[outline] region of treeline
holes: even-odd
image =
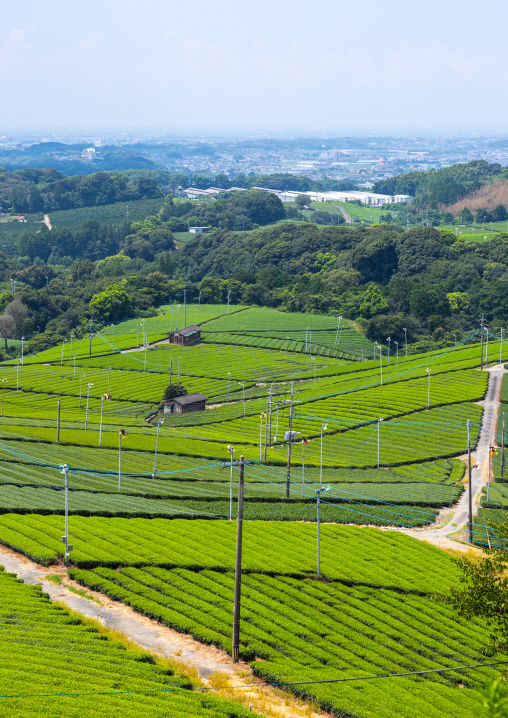
[[[407,194],[414,197],[413,205],[418,208],[425,207],[437,209],[439,205],[450,205],[461,199],[466,195],[494,179],[502,177],[508,177],[508,170],[497,163],[490,164],[484,160],[475,160],[468,163],[452,165],[438,170],[416,171],[406,173],[375,183],[373,191],[377,193],[388,194]]]
[[[140,177],[134,182],[122,173],[110,174],[101,172],[90,175],[63,178],[37,185],[33,182],[17,183],[10,191],[8,201],[13,211],[19,213],[45,212],[111,204],[142,199],[149,199],[161,196],[161,192],[154,180],[148,177]]]

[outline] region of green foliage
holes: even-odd
[[[3,657],[0,684],[3,693],[10,696],[8,714],[14,718],[36,718],[45,710],[52,715],[65,716],[79,715],[85,718],[92,718],[99,711],[101,716],[112,718],[120,714],[126,718],[133,718],[148,711],[155,718],[171,715],[184,715],[193,718],[208,716],[215,718],[241,718],[251,714],[233,702],[194,692],[190,682],[173,674],[173,670],[152,655],[114,641],[78,615],[52,603],[38,585],[27,585],[11,574],[1,572],[0,577],[0,604],[3,616],[3,627],[0,643],[0,653]],[[57,694],[56,698],[45,698],[40,694]],[[129,691],[128,697],[121,691]]]
[[[177,383],[173,384],[169,384],[165,389],[163,394],[162,401],[169,401],[176,397],[188,395],[188,391],[184,385]]]
[[[453,292],[446,295],[448,301],[452,312],[466,312],[469,308],[471,303],[468,294],[463,292]]]
[[[369,318],[387,311],[389,305],[383,296],[379,288],[374,284],[370,284],[364,293],[361,305],[360,306],[360,315],[366,318]]]
[[[93,296],[90,302],[90,309],[98,318],[104,321],[118,321],[132,315],[132,303],[130,297],[121,285],[116,284],[110,286],[104,291]]]

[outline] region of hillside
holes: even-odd
[[[485,209],[490,212],[494,210],[500,205],[508,208],[508,179],[499,178],[484,184],[479,188],[467,194],[456,202],[447,206],[442,204],[439,208],[443,211],[445,210],[457,217],[465,207],[474,213],[481,209]]]
[[[468,163],[452,165],[438,170],[415,171],[398,175],[388,179],[377,182],[373,188],[374,192],[390,194],[408,194],[414,197],[414,206],[419,207],[432,207],[436,208],[440,205],[449,206],[493,179],[507,177],[507,169],[496,163],[490,164],[483,160],[475,160]]]

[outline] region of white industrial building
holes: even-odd
[[[412,196],[399,194],[395,195],[378,194],[358,191],[329,191],[317,192],[313,191],[301,192],[294,191],[276,192],[272,190],[265,190],[276,193],[283,202],[294,202],[297,196],[304,194],[310,197],[313,202],[320,202],[331,201],[344,202],[359,201],[363,204],[370,206],[381,206],[385,204],[407,202],[411,202]]]
[[[391,195],[357,191],[324,191],[320,192],[310,191],[303,192],[293,191],[282,191],[274,189],[259,187],[253,187],[252,189],[261,191],[273,194],[279,197],[282,202],[294,202],[297,196],[304,194],[310,197],[312,202],[324,202],[328,201],[345,202],[358,201],[368,206],[379,207],[385,204],[408,202],[412,200],[412,196],[399,194]],[[186,196],[190,199],[198,199],[217,195],[222,192],[247,191],[243,188],[233,187],[228,190],[212,187],[204,190],[190,187],[183,191]]]

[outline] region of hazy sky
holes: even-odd
[[[145,126],[168,128],[307,128],[312,129],[489,128],[505,130],[508,118],[507,0],[365,0],[354,2],[350,0],[256,0],[250,3],[243,0],[90,0],[86,2],[17,0],[3,4],[0,22],[0,127]]]

